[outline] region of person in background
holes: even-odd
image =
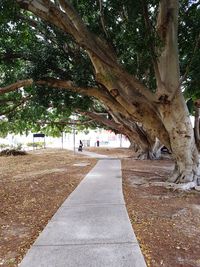
[[[83,145],[83,144],[81,140],[80,141],[78,151],[81,151],[82,153]]]

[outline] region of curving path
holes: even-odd
[[[126,209],[122,192],[121,163],[119,159],[101,159],[91,171],[86,176],[79,185],[61,206],[45,228],[21,262],[20,267],[146,267],[145,261],[141,252],[130,222],[128,216]]]

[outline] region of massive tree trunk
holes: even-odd
[[[162,42],[162,46],[157,53],[157,47],[153,48],[153,63],[157,85],[156,93],[153,93],[147,88],[135,77],[127,73],[118,62],[116,56],[103,39],[98,38],[87,29],[80,17],[67,0],[61,0],[57,1],[58,5],[53,4],[53,2],[48,0],[39,0],[29,1],[18,0],[22,7],[32,12],[41,18],[57,26],[63,31],[72,35],[75,40],[87,53],[93,65],[95,72],[96,82],[102,86],[99,88],[78,89],[72,84],[65,85],[61,82],[54,82],[55,87],[59,84],[63,84],[60,87],[85,93],[96,97],[106,105],[114,114],[118,114],[117,119],[126,122],[138,122],[144,125],[145,129],[152,140],[156,137],[172,152],[176,165],[171,181],[179,183],[185,183],[190,182],[191,187],[198,183],[199,175],[199,157],[193,131],[188,112],[180,87],[180,81],[178,51],[177,33],[178,17],[178,0],[160,0],[159,12],[157,22],[157,31]],[[53,82],[48,82],[51,87]],[[133,127],[132,131],[137,129]],[[156,51],[158,56],[155,57]]]
[[[160,7],[157,24],[158,33],[164,45],[160,56],[158,60],[158,67],[160,75],[160,79],[157,79],[158,90],[157,95],[163,103],[159,108],[163,123],[169,135],[171,150],[176,163],[176,167],[172,176],[169,180],[178,183],[191,183],[191,187],[198,183],[200,172],[199,157],[195,141],[194,134],[187,107],[181,91],[181,86],[179,70],[178,47],[177,35],[178,27],[178,0],[160,0]]]
[[[172,103],[162,108],[162,113],[164,114],[163,118],[163,122],[169,134],[170,142],[172,153],[176,163],[176,167],[173,175],[169,180],[174,182],[179,183],[191,182],[198,183],[198,179],[200,178],[199,165],[199,156],[197,148],[195,143],[194,132],[191,123],[188,111],[182,94],[179,91],[174,98]]]
[[[2,88],[0,88],[0,95],[3,94],[10,92],[11,92],[22,87],[28,86],[32,84],[33,82],[33,80],[32,79],[28,79],[26,80],[19,80],[19,81],[8,86],[6,86]]]

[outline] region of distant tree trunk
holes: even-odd
[[[156,159],[160,156],[157,152],[157,146],[155,146],[156,139],[152,139],[142,127],[137,124],[132,122],[132,123],[125,118],[121,119],[117,112],[110,112],[110,115],[114,118],[112,119],[108,119],[101,115],[97,113],[88,111],[79,111],[80,113],[85,115],[114,130],[124,135],[129,139],[130,143],[130,149],[131,149],[138,154],[138,159]]]
[[[144,129],[140,124],[127,122],[125,118],[124,120],[119,122],[124,126],[123,134],[126,134],[131,144],[130,147],[133,151],[137,153],[137,158],[141,160],[145,160],[148,159],[152,160],[154,159],[158,159],[160,156],[157,150],[157,146],[155,146],[156,141],[156,137],[151,137]]]
[[[160,148],[161,150],[161,146],[159,141],[155,139],[156,140],[149,140],[148,136],[145,148],[142,150],[138,150],[138,159],[143,160],[151,160],[160,159],[161,153]]]
[[[131,133],[127,134],[127,136],[130,142],[130,146],[129,148],[133,150],[136,154],[138,159],[142,160],[146,160],[148,159],[150,160],[159,159],[161,154],[160,153],[161,144],[160,143],[156,138],[151,138],[143,128],[144,127],[137,125],[139,124],[133,124],[132,128],[131,129]],[[133,134],[133,127],[134,129],[135,134]]]

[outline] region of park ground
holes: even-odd
[[[133,152],[127,149],[92,148],[92,151],[114,157],[122,158],[123,190],[129,216],[143,253],[148,266],[157,267],[196,267],[200,266],[200,193],[196,191],[184,192],[166,188],[159,183],[164,181],[169,174],[173,167],[173,162],[168,159],[156,161],[141,161],[134,159]],[[96,160],[79,155],[75,155],[71,152],[66,150],[46,149],[48,150],[38,150],[31,152],[27,155],[23,156],[0,157],[0,201],[1,205],[0,212],[0,266],[16,266],[55,212],[65,199],[75,188],[96,163]]]

